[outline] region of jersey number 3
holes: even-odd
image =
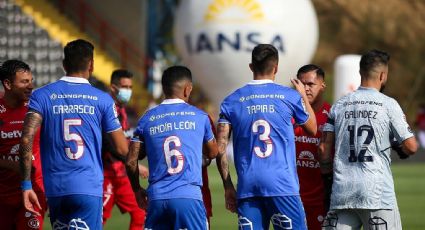
[[[266,147],[265,151],[262,151],[261,147],[255,146],[254,147],[254,151],[257,156],[261,158],[265,158],[270,156],[271,155],[273,150],[273,146],[272,141],[270,137],[271,128],[269,123],[267,121],[263,120],[258,120],[253,123],[252,128],[252,132],[255,134],[259,133],[259,127],[261,126],[263,127],[263,131],[264,132],[259,135],[259,140],[265,143]]]
[[[360,150],[358,156],[356,156],[355,141],[355,127],[354,125],[350,125],[348,126],[349,136],[349,143],[350,151],[349,162],[372,162],[374,157],[370,156],[365,156],[365,154],[369,145],[372,141],[374,137],[374,131],[372,127],[368,125],[364,125],[359,127],[357,130],[357,137],[358,137],[362,136],[365,131],[366,133],[366,137],[363,143],[360,148]]]

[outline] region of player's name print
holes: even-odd
[[[377,111],[367,110],[354,110],[352,111],[345,111],[344,116],[345,119],[364,118],[371,119],[376,119],[377,117],[378,112]]]
[[[177,122],[165,123],[150,127],[149,130],[150,135],[153,135],[161,133],[168,132],[176,130],[195,130],[196,128],[196,123],[193,121],[180,121],[182,122]]]
[[[248,106],[246,107],[248,114],[263,113],[274,113],[275,111],[274,105],[260,104],[262,105],[256,105]]]
[[[53,114],[71,114],[75,113],[82,114],[88,114],[92,115],[95,114],[95,108],[94,106],[84,105],[79,105],[73,104],[75,105],[54,105],[53,108]]]

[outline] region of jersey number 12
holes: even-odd
[[[350,125],[348,126],[349,136],[349,143],[350,151],[349,162],[372,162],[374,157],[370,156],[365,156],[368,147],[372,141],[374,137],[374,131],[372,127],[368,125],[364,125],[360,126],[357,130],[357,137],[361,137],[365,131],[366,135],[366,137],[360,148],[360,150],[358,156],[356,156],[355,133],[355,127],[354,125]]]

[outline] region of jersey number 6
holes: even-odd
[[[167,172],[171,174],[175,174],[181,172],[183,168],[184,162],[184,158],[183,153],[178,150],[179,147],[181,147],[181,143],[180,139],[176,136],[170,136],[165,139],[163,146],[166,162],[168,168]],[[172,159],[173,155],[177,161],[177,165],[173,168]],[[170,143],[174,143],[174,148],[172,149],[170,145],[172,144]]]

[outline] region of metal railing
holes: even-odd
[[[146,68],[150,62],[143,54],[140,49],[126,39],[124,35],[118,30],[112,26],[103,18],[89,5],[83,0],[60,0],[58,1],[52,1],[57,5],[59,10],[64,14],[69,16],[77,25],[81,31],[87,34],[97,42],[100,46],[100,48],[110,55],[116,60],[118,61],[122,68],[127,68],[136,73],[140,76],[144,76],[143,80],[146,81]]]

